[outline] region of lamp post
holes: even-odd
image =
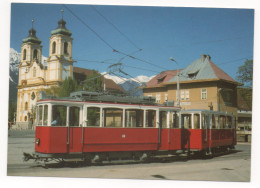
[[[179,67],[178,63],[173,59],[175,58],[170,57],[170,60],[175,62],[177,65],[177,106],[180,107],[180,88],[179,73]]]

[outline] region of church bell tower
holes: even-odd
[[[48,76],[49,80],[48,81],[60,83],[68,77],[73,77],[73,62],[74,62],[72,58],[72,42],[73,38],[71,38],[72,33],[66,28],[66,21],[63,20],[63,10],[62,11],[61,9],[62,17],[58,22],[58,27],[55,29],[51,31],[50,43],[49,50],[49,56],[48,61],[47,59],[49,69],[48,72]]]

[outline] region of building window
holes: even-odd
[[[185,100],[189,100],[190,98],[189,94],[189,90],[185,90]]]
[[[38,59],[38,53],[37,49],[34,49],[33,55],[33,59]]]
[[[160,103],[161,95],[160,94],[156,94],[156,103]]]
[[[33,77],[36,77],[36,67],[34,67],[33,70]]]
[[[52,54],[55,54],[56,52],[56,42],[53,42],[52,45]]]
[[[23,52],[23,60],[26,60],[26,49],[24,49]]]
[[[201,89],[201,99],[207,99],[207,89]]]
[[[165,93],[165,97],[164,95],[165,99],[165,102],[168,102],[168,93]]]
[[[64,44],[64,54],[68,54],[68,43],[66,41]]]
[[[190,99],[189,90],[181,90],[180,92],[180,96],[181,100],[189,100]],[[177,91],[176,92],[176,96],[178,96]],[[178,97],[175,98],[178,99]]]

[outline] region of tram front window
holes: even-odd
[[[52,109],[53,109],[52,112],[52,119],[53,121],[51,123],[52,126],[66,126],[67,109],[67,107],[62,105],[54,105]]]
[[[179,128],[178,117],[178,116],[177,112],[171,112],[170,115],[171,113],[170,118],[170,128]]]
[[[42,114],[43,110],[43,106],[41,105],[39,106],[38,107],[38,126],[42,126],[43,119]]]

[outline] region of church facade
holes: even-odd
[[[73,69],[72,48],[72,44],[73,38],[71,37],[72,33],[65,27],[66,23],[62,18],[58,23],[58,27],[51,31],[51,36],[49,40],[49,56],[46,61],[43,61],[42,56],[42,50],[41,41],[36,35],[36,31],[33,27],[29,30],[29,34],[27,38],[23,39],[23,42],[21,46],[21,61],[19,67],[19,80],[17,88],[18,88],[17,101],[16,128],[25,129],[32,128],[33,119],[35,119],[36,109],[36,103],[39,93],[42,89],[46,89],[52,86],[59,86],[66,77],[73,77]]]

